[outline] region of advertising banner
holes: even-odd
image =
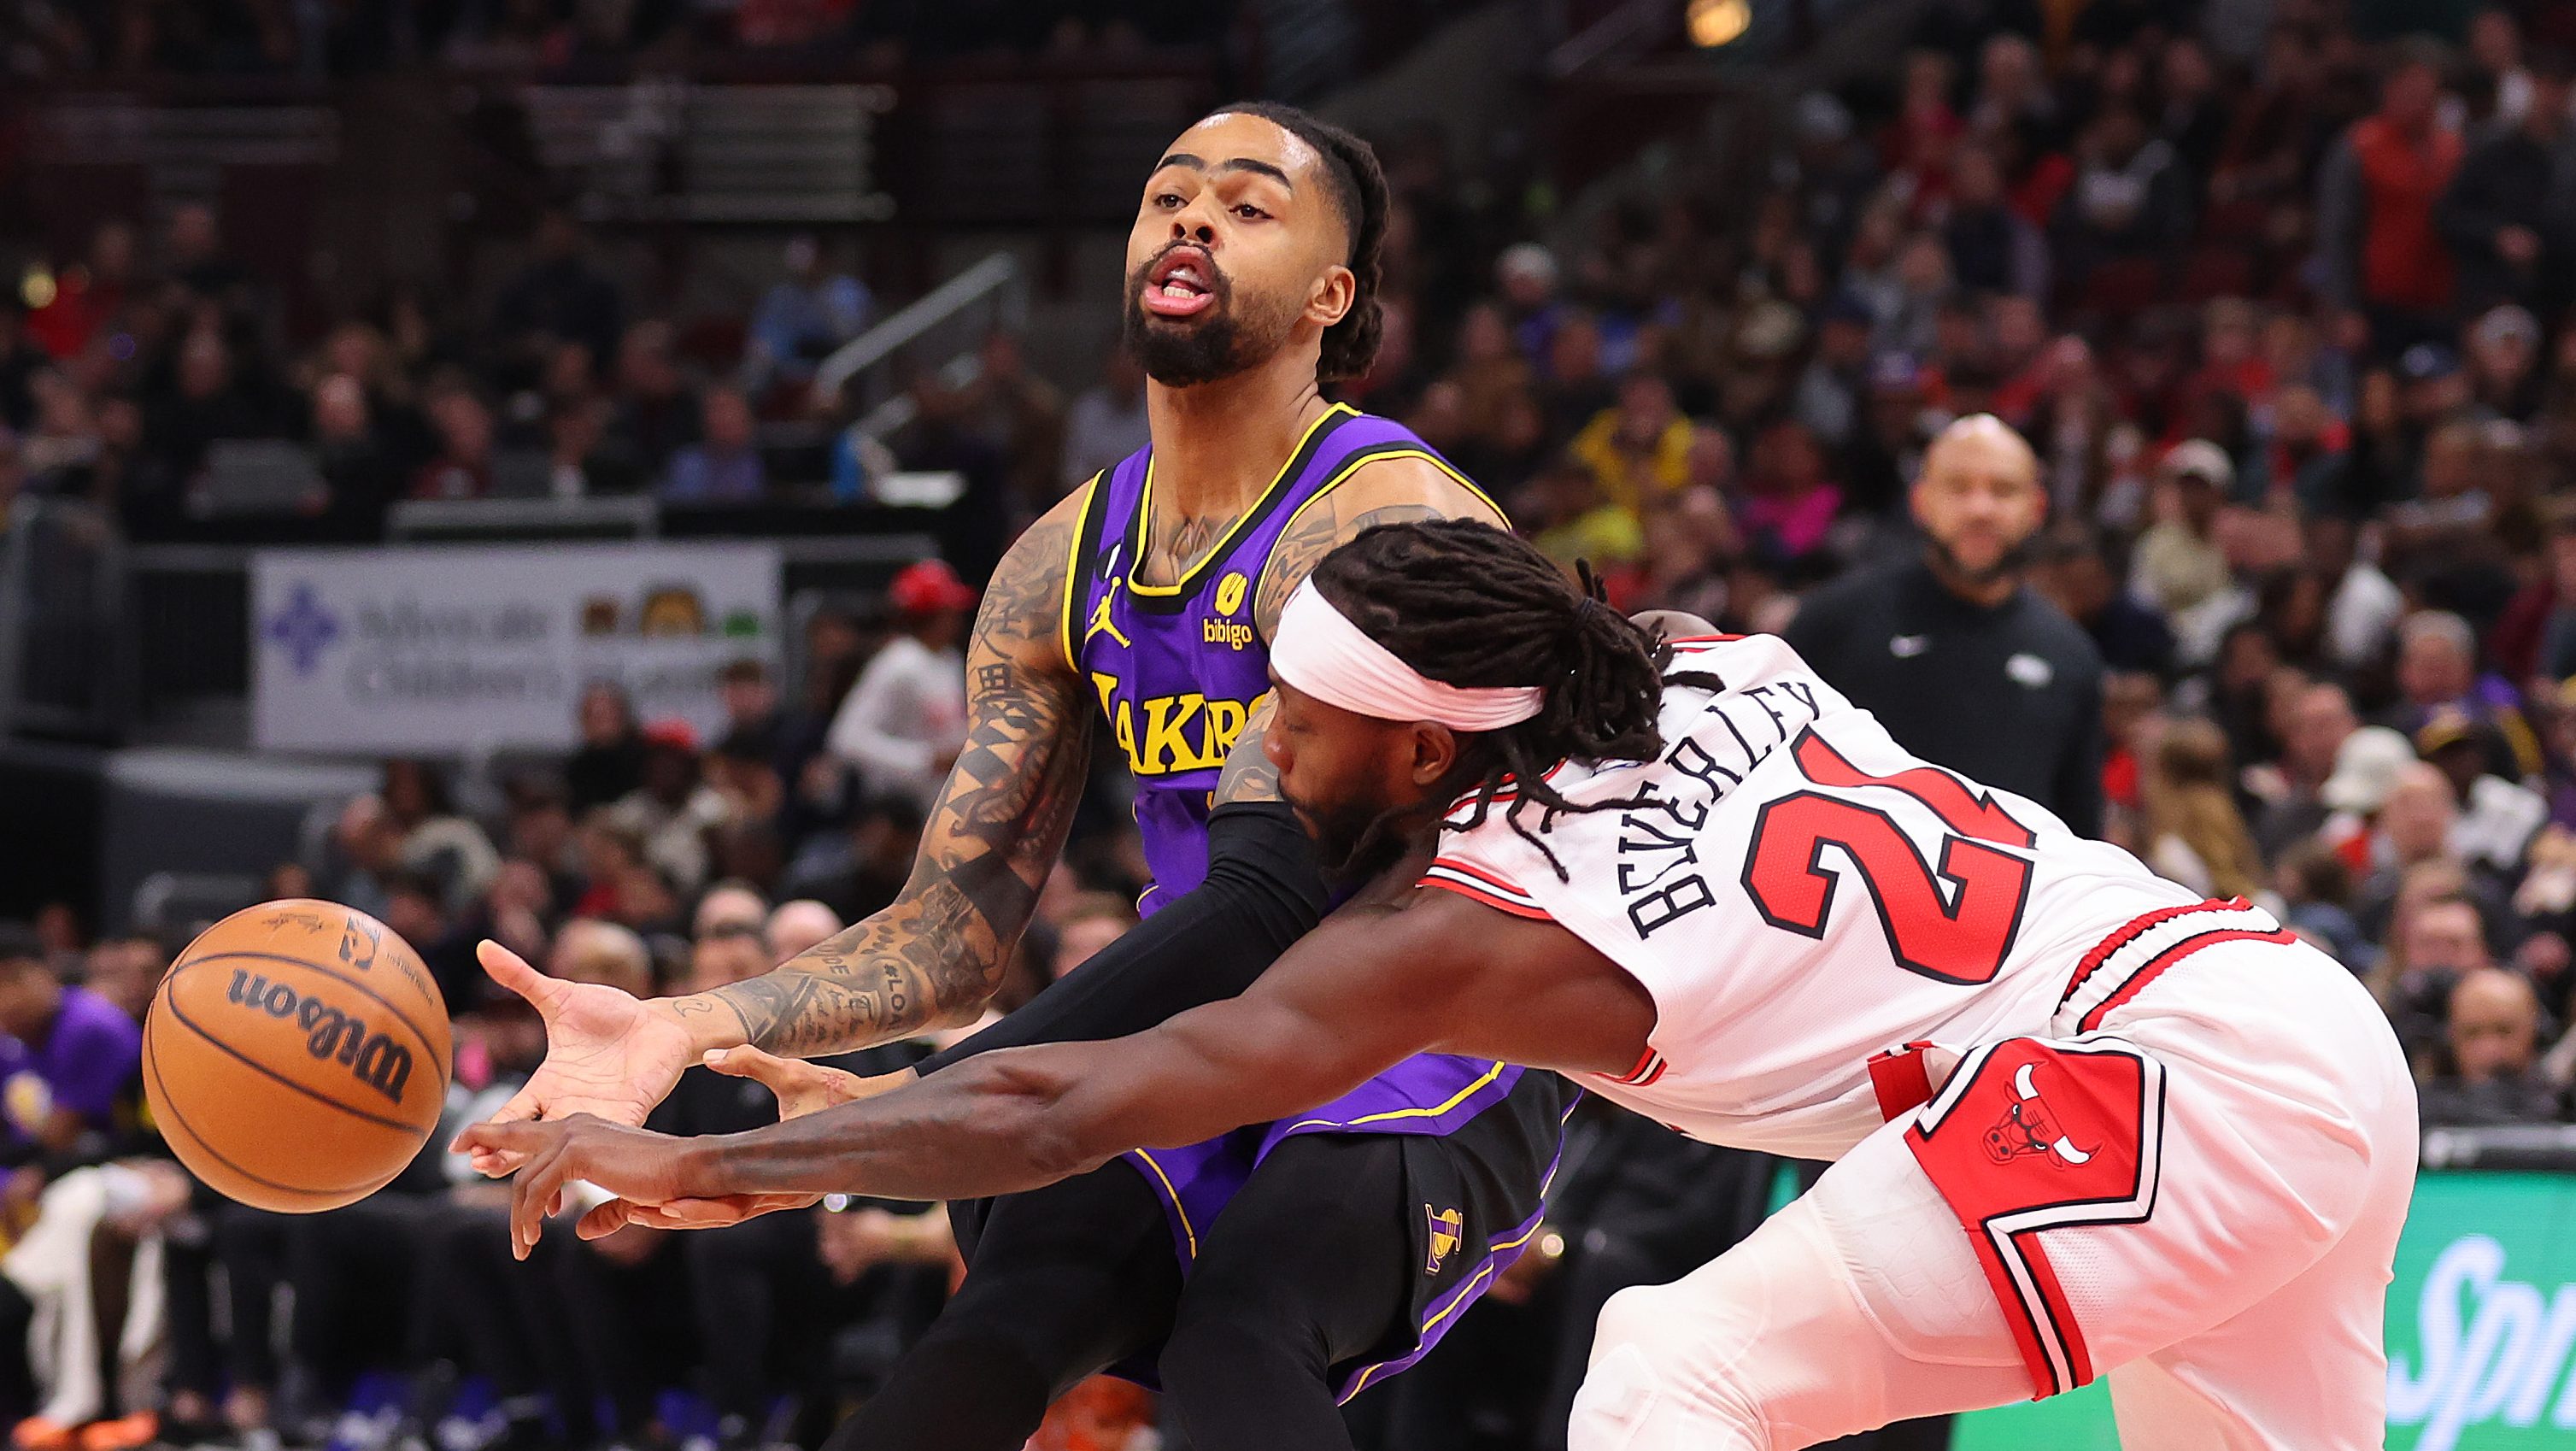
[[[2419,1180],[2387,1304],[2389,1451],[2562,1451],[2576,1442],[2576,1175],[2430,1172]],[[2100,1382],[2074,1394],[1960,1418],[1954,1451],[2114,1451],[2118,1446],[2106,1390]]]
[[[576,703],[586,683],[609,679],[627,688],[640,719],[685,718],[704,735],[722,724],[716,673],[732,659],[777,657],[780,559],[772,544],[586,544],[265,550],[254,557],[251,582],[253,737],[261,750],[452,755],[496,747],[569,749],[577,744]]]

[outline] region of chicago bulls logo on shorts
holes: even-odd
[[[2079,1147],[2051,1113],[2038,1087],[2038,1062],[2024,1062],[2013,1072],[2011,1102],[1985,1136],[1985,1150],[1994,1164],[2003,1165],[2018,1157],[2037,1157],[2056,1166],[2079,1167],[2090,1162],[2094,1150]]]
[[[2085,1340],[2039,1237],[2045,1228],[2142,1222],[2153,1208],[2162,1135],[2163,1066],[2129,1042],[2110,1038],[2052,1041],[2023,1038],[1988,1045],[1970,1053],[1905,1133],[1907,1145],[1966,1228],[2023,1353],[2039,1398],[2085,1384],[2095,1375]]]

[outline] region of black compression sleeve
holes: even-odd
[[[922,1075],[988,1050],[1044,1042],[1098,1041],[1144,1031],[1187,1009],[1239,994],[1322,916],[1329,899],[1310,841],[1284,803],[1221,805],[1209,821],[1209,871],[1205,880],[999,1022],[916,1065]]]

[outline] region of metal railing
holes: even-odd
[[[995,327],[1016,328],[1026,323],[1028,287],[1020,265],[1010,254],[994,252],[832,353],[816,370],[816,391],[824,399],[838,396],[855,383],[861,410],[876,410],[896,397],[891,378],[894,363],[917,344],[946,348],[947,366],[970,356],[983,334]]]

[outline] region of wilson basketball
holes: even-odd
[[[438,1123],[450,1071],[450,1027],[440,992],[414,950],[372,917],[333,903],[284,899],[244,910],[217,922],[189,945],[165,977],[146,1016],[142,1056],[144,1084],[153,1118],[177,1157],[209,1186],[246,1205],[279,1212],[315,1212],[352,1203],[391,1181],[412,1160]]]

